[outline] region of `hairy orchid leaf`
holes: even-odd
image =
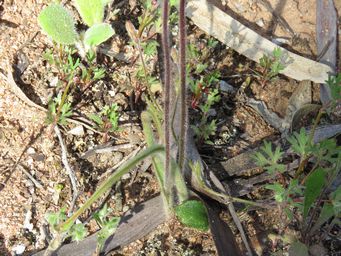
[[[176,215],[181,223],[187,226],[198,229],[203,231],[207,231],[209,227],[207,211],[204,205],[201,201],[195,200],[188,200],[175,208],[175,211]]]
[[[89,28],[85,33],[84,37],[84,41],[85,45],[90,46],[88,47],[95,46],[96,46],[104,42],[110,38],[115,32],[114,31],[110,25],[105,23],[99,23],[101,24],[96,24]]]
[[[78,35],[75,29],[75,24],[74,20],[72,16],[67,9],[60,4],[53,3],[48,6],[42,10],[38,17],[38,22],[41,27],[45,33],[49,36],[55,41],[61,44],[69,45],[73,44],[77,41]]]

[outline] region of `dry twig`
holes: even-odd
[[[54,130],[58,138],[60,146],[61,146],[62,156],[61,155],[62,162],[69,176],[71,182],[72,188],[73,197],[72,195],[72,201],[70,205],[69,214],[71,214],[73,210],[74,206],[78,196],[78,191],[76,178],[75,174],[73,170],[69,164],[67,157],[68,153],[67,149],[65,145],[60,131],[58,125],[54,125]]]

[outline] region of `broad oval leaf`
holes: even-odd
[[[297,242],[292,243],[289,250],[289,256],[309,256],[308,250],[307,246],[299,241],[295,241]]]
[[[203,231],[207,231],[209,227],[207,211],[204,205],[201,201],[195,200],[188,200],[183,203],[175,208],[175,211],[176,215],[181,223],[187,226],[198,229]]]
[[[97,23],[99,23],[103,22],[104,14],[105,3],[101,0],[75,0],[75,5],[84,23],[90,27]]]
[[[319,168],[309,175],[306,181],[306,187],[304,195],[304,209],[303,214],[304,218],[306,218],[308,214],[310,208],[322,191],[323,187],[325,184],[325,180],[326,172],[322,169]]]
[[[68,45],[73,44],[77,41],[78,35],[75,29],[75,24],[74,20],[72,16],[67,9],[60,4],[53,3],[48,6],[42,10],[38,17],[38,22],[42,29],[46,33],[55,41],[59,43]]]
[[[101,24],[96,24],[91,27],[85,32],[84,39],[84,44],[91,47],[92,46],[96,46],[104,42],[108,39],[115,33],[111,26],[109,24],[103,23],[99,23]]]

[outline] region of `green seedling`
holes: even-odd
[[[217,128],[215,119],[209,121],[209,112],[214,104],[220,101],[220,97],[218,89],[214,89],[207,93],[207,98],[205,102],[203,104],[199,105],[199,108],[201,112],[201,118],[198,125],[193,125],[191,126],[196,136],[196,139],[200,142],[204,142],[208,144],[212,144],[213,143],[209,140],[210,136],[214,135],[216,131]]]
[[[96,220],[101,229],[98,231],[97,236],[97,246],[96,251],[98,255],[100,254],[101,250],[102,250],[106,240],[115,232],[118,225],[120,221],[120,217],[107,218],[111,211],[110,207],[109,209],[106,203],[101,210],[94,214],[93,218]]]
[[[208,64],[199,62],[199,65],[197,62],[198,60],[203,62],[208,56],[209,50],[205,50],[202,52],[193,44],[188,44],[187,49],[187,54],[189,58],[189,62],[186,68],[188,73],[190,73],[194,78],[189,81],[189,87],[192,93],[191,100],[191,108],[200,110],[200,119],[197,125],[193,125],[191,126],[194,131],[197,141],[200,143],[204,142],[211,145],[213,143],[208,139],[215,134],[217,128],[215,119],[209,118],[209,113],[213,105],[220,101],[220,96],[218,90],[213,87],[219,82],[220,74],[218,71],[210,72],[206,72]],[[207,43],[212,47],[215,47],[217,43],[214,39],[209,39]]]
[[[47,49],[43,55],[44,60],[48,62],[51,66],[56,68],[58,72],[58,79],[61,81],[66,82],[70,80],[77,71],[77,69],[80,65],[80,59],[78,58],[74,58],[73,56],[76,52],[75,48],[73,46],[63,45],[58,45],[60,46],[56,46],[55,45],[57,54],[56,53],[55,55],[51,49]]]
[[[84,224],[80,223],[72,225],[69,229],[62,233],[59,232],[57,227],[63,222],[66,221],[67,217],[66,212],[66,208],[64,207],[59,210],[59,211],[55,213],[51,213],[51,212],[45,214],[45,218],[47,221],[49,225],[53,235],[54,236],[52,241],[49,245],[50,250],[56,250],[60,246],[61,240],[63,240],[69,237],[71,237],[72,241],[74,241],[78,242],[84,239],[88,233],[86,228]]]
[[[264,88],[266,84],[270,82],[275,80],[281,71],[284,70],[285,66],[284,66],[282,58],[283,58],[283,54],[280,48],[275,48],[272,53],[272,55],[263,55],[263,56],[260,60],[260,71],[255,71],[255,74],[260,80],[261,87]]]
[[[105,4],[102,0],[76,0],[76,6],[85,24],[86,24],[90,27],[83,33],[78,34],[75,29],[75,23],[74,19],[67,9],[63,6],[61,4],[53,3],[43,9],[38,17],[38,22],[44,32],[56,42],[60,44],[75,45],[78,49],[80,54],[84,59],[87,52],[97,46],[109,39],[115,33],[110,24],[103,23]]]
[[[264,146],[260,148],[260,152],[256,152],[254,156],[253,157],[256,161],[258,166],[262,167],[271,174],[273,175],[277,173],[281,173],[285,171],[285,165],[283,164],[278,163],[281,159],[283,155],[283,153],[280,148],[281,147],[276,147],[275,151],[272,150],[272,146],[270,142],[268,142],[264,141]]]
[[[58,123],[58,124],[62,125],[66,125],[67,123],[67,118],[71,116],[72,116],[72,112],[71,103],[66,101],[65,100],[62,104],[62,98],[60,93],[59,95],[49,102],[48,107],[47,119],[46,119],[48,124]]]
[[[90,113],[89,118],[93,120],[101,131],[106,132],[113,132],[118,130],[118,125],[119,115],[118,110],[119,108],[117,104],[113,104],[110,106],[105,106],[102,111],[98,114],[91,114]]]

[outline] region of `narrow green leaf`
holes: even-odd
[[[209,227],[207,211],[204,205],[201,201],[195,200],[189,200],[176,207],[175,210],[176,215],[181,223],[187,226],[198,229],[203,231],[207,231]]]
[[[90,46],[96,46],[104,42],[110,38],[114,33],[114,31],[110,25],[105,23],[99,23],[101,24],[96,24],[89,28],[85,33],[84,37],[84,41],[85,45]]]
[[[104,15],[104,10],[105,4],[106,3],[101,0],[75,0],[75,5],[84,23],[90,27],[97,23],[101,23],[103,21]]]
[[[324,170],[319,168],[314,171],[314,172],[310,174],[306,181],[306,186],[304,200],[304,210],[303,214],[304,218],[306,218],[308,214],[310,208],[320,194],[325,183],[325,176],[326,174]]]
[[[72,16],[67,9],[60,4],[52,3],[41,11],[38,17],[38,22],[41,27],[45,33],[49,36],[55,41],[59,43],[68,45],[73,44],[76,42],[78,36],[75,29],[74,20]]]

